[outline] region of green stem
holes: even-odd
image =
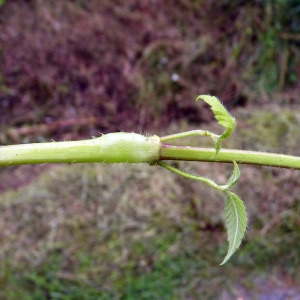
[[[213,133],[209,131],[205,130],[194,130],[190,131],[179,133],[174,134],[166,136],[160,138],[161,142],[170,141],[168,140],[173,140],[181,138],[189,137],[194,136],[207,136],[212,138],[214,142],[215,141],[220,137],[220,136]]]
[[[160,152],[160,160],[171,160],[194,161],[219,162],[226,163],[232,163],[232,161],[243,164],[250,164],[267,166],[276,167],[296,169],[300,170],[300,157],[295,156],[271,153],[253,151],[249,151],[230,149],[221,149],[215,157],[215,149],[209,148],[203,148],[183,146],[175,146],[166,144],[162,144]]]
[[[84,163],[89,162],[112,163],[154,163],[163,160],[204,161],[230,163],[233,161],[244,164],[251,164],[296,169],[300,169],[300,157],[271,153],[230,149],[221,149],[216,156],[214,148],[196,148],[185,146],[175,146],[161,143],[158,136],[147,137],[133,133],[112,133],[93,139],[89,140],[62,142],[37,143],[22,145],[0,146],[0,166],[31,164],[56,163]]]
[[[113,163],[121,163],[125,162],[132,163],[142,163],[146,162],[150,163],[159,160],[160,141],[158,136],[147,137],[133,133],[117,132],[119,133],[112,133],[96,138],[88,140],[61,142],[35,143],[22,145],[0,146],[0,166],[18,165],[27,164],[60,163],[85,163],[90,162]]]

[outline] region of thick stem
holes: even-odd
[[[0,166],[18,165],[27,164],[60,163],[82,163],[91,162],[114,163],[120,163],[124,162],[133,163],[142,163],[146,162],[150,163],[159,159],[160,140],[158,136],[146,137],[138,134],[121,132],[119,133],[111,133],[94,139],[88,140],[61,142],[37,143],[21,145],[0,146]]]
[[[183,146],[175,146],[166,144],[162,144],[160,155],[160,160],[171,160],[194,161],[219,162],[228,163],[232,163],[232,161],[243,164],[251,164],[275,167],[287,168],[296,169],[300,170],[300,157],[293,156],[287,155],[270,153],[253,151],[247,151],[231,149],[221,149],[215,157],[215,149],[209,148],[203,148]]]

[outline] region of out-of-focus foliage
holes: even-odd
[[[240,65],[240,72],[245,80],[246,85],[246,89],[250,87],[250,93],[261,91],[265,92],[282,91],[283,89],[293,87],[296,83],[299,76],[300,50],[300,3],[296,0],[280,0],[234,1],[223,0],[218,2],[218,6],[222,7],[224,14],[228,16],[236,16],[232,25],[233,29],[233,34],[227,42],[232,43],[232,54],[231,58],[234,64]]]
[[[258,40],[260,46],[253,61],[255,66],[254,68],[260,85],[267,90],[272,90],[277,88],[281,89],[296,82],[297,78],[297,66],[300,60],[300,53],[299,49],[300,43],[300,3],[296,0],[270,0],[268,1],[260,1],[261,11],[261,20],[256,24],[256,29]]]

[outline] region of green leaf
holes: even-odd
[[[234,167],[233,171],[229,179],[227,184],[223,186],[221,186],[225,189],[223,190],[228,190],[236,184],[240,176],[240,171],[238,165],[235,161],[233,161]]]
[[[245,207],[243,201],[235,194],[227,190],[227,196],[225,208],[226,222],[227,231],[229,246],[228,251],[226,256],[221,264],[222,265],[228,261],[229,259],[239,247],[244,236],[246,230],[247,224],[247,215]]]
[[[229,114],[229,113],[217,97],[208,95],[201,95],[197,97],[196,102],[200,99],[204,100],[207,104],[209,104],[219,124],[226,128],[226,130],[223,134],[224,138],[226,138],[230,136],[234,129],[236,125],[236,121],[234,117]]]
[[[236,125],[236,121],[234,117],[229,114],[229,113],[217,97],[208,95],[199,95],[196,100],[197,101],[200,99],[204,100],[207,104],[209,104],[218,122],[221,126],[225,127],[225,130],[223,134],[219,136],[218,137],[215,141],[215,142],[216,156],[219,151],[221,146],[222,139],[223,140],[227,138],[231,135],[234,130]]]

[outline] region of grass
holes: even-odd
[[[278,170],[265,168],[241,167],[242,175],[237,188],[248,209],[250,224],[244,244],[229,263],[222,267],[218,266],[227,251],[225,230],[223,224],[223,196],[196,182],[191,182],[163,170],[145,166],[84,164],[80,165],[54,166],[28,186],[16,191],[8,191],[0,196],[0,232],[1,250],[0,297],[5,299],[188,299],[214,299],[228,295],[232,298],[262,293],[267,282],[274,286],[300,285],[298,270],[300,250],[298,173],[291,170]],[[227,146],[241,147],[255,148],[263,142],[275,151],[284,151],[283,139],[291,154],[298,154],[296,131],[300,124],[296,109],[288,112],[278,111],[276,107],[269,107],[270,112],[255,111],[251,114],[242,109],[234,113],[240,121],[236,135],[241,137]],[[212,164],[180,163],[181,168],[213,177],[219,182],[225,181],[231,170],[231,166]],[[279,120],[288,120],[283,132],[275,130]],[[261,133],[255,135],[251,130]]]

